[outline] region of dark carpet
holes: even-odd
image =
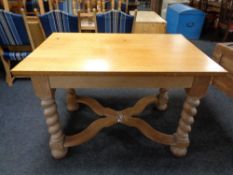
[[[0,86],[0,175],[33,175],[54,174],[58,175],[83,174],[110,174],[169,174],[178,175],[183,174],[187,175],[191,174],[195,175],[200,174],[211,175],[216,174],[233,175],[233,100],[218,90],[214,87],[210,87],[207,96],[203,98],[199,107],[190,136],[191,143],[187,156],[182,158],[176,158],[169,152],[169,147],[150,141],[135,129],[120,125],[104,129],[92,140],[84,144],[70,149],[67,157],[61,160],[55,160],[51,157],[48,145],[48,134],[39,100],[35,97],[30,80],[24,79],[17,79],[11,89],[4,83],[3,72],[1,69]],[[185,95],[182,89],[169,90],[169,107],[167,111],[163,112],[157,110],[152,106],[148,106],[140,116],[151,124],[156,129],[169,133],[173,133],[176,129],[177,124]],[[81,96],[90,96],[95,98],[105,105],[117,109],[121,109],[133,105],[140,97],[157,93],[157,89],[77,89],[77,93]],[[81,106],[79,111],[71,113],[67,112],[65,105],[65,90],[58,89],[56,94],[58,107],[65,133],[70,134],[75,133],[82,130],[98,117],[90,109],[85,106]],[[205,52],[210,55],[213,51],[214,43],[203,41],[195,41],[194,43]]]

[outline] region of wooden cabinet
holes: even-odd
[[[166,31],[166,21],[159,16],[158,14],[153,11],[138,11],[137,14],[135,28],[134,33],[165,33]],[[134,11],[130,11],[130,14],[133,15],[134,15]]]

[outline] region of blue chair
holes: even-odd
[[[26,57],[34,48],[34,44],[33,44],[31,35],[29,31],[29,29],[25,20],[26,19],[25,15],[23,11],[23,15],[19,14],[15,14],[11,12],[8,12],[4,10],[0,10],[0,54],[6,74],[6,81],[10,87],[13,83],[14,77],[12,76],[10,71],[11,67],[11,62],[14,61],[20,61]]]
[[[116,10],[112,10],[107,12],[98,14],[96,16],[96,32],[105,33],[131,33],[133,30],[134,25],[136,17],[137,11],[135,11],[135,16],[132,16],[125,13],[121,11]]]
[[[42,15],[39,15],[37,11],[34,12],[36,13],[45,38],[46,38],[51,34],[54,32],[80,32],[81,30],[80,14],[79,12],[77,16],[69,15],[68,13],[58,10],[53,10],[51,11],[46,13]]]

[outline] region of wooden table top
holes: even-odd
[[[48,76],[57,75],[84,75],[88,74],[95,75],[111,75],[115,74],[130,75],[198,75],[204,76],[215,75],[220,75],[226,73],[226,71],[181,35],[157,34],[106,34],[84,33],[54,33],[26,58],[13,68],[12,73],[17,76],[37,76],[44,75]]]
[[[136,22],[145,23],[143,22],[149,23],[147,22],[152,23],[150,22],[157,23],[166,23],[166,20],[165,20],[156,13],[153,11],[138,11],[137,13]],[[130,15],[134,15],[135,12],[134,11],[130,11]]]

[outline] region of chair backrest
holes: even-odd
[[[233,0],[222,0],[221,5],[219,18],[219,22],[222,23],[226,24],[227,25],[231,23],[233,23]]]
[[[68,13],[58,10],[53,10],[51,11],[46,13],[42,15],[40,15],[36,12],[38,18],[43,32],[44,30],[44,36],[47,37],[52,33],[55,32],[79,32],[81,31],[80,22],[80,16],[78,12],[78,16],[69,15]]]
[[[131,33],[133,29],[134,24],[136,17],[136,12],[134,17],[125,13],[121,11],[116,10],[112,10],[107,12],[98,14],[96,16],[96,22],[97,32],[104,33]]]
[[[26,24],[24,16],[20,14],[15,14],[11,12],[8,12],[4,10],[0,10],[0,45],[3,46],[14,46],[31,45],[33,48],[33,44],[31,39],[31,35],[28,33],[29,31],[27,24]]]

